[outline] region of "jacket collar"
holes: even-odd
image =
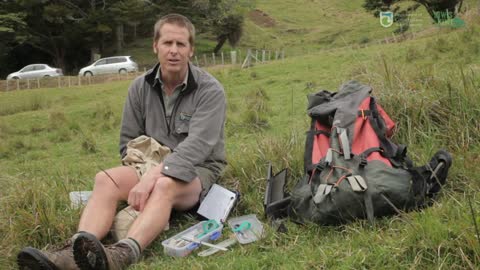
[[[197,84],[194,77],[190,63],[188,63],[188,72],[187,85],[184,91],[181,91],[187,93],[192,91],[196,89],[198,85]],[[145,74],[145,80],[151,87],[155,88],[156,81],[155,80],[157,72],[160,67],[160,63],[157,63],[156,65]]]

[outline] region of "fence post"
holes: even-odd
[[[262,50],[262,63],[265,63],[266,59],[265,60],[266,56],[266,51],[264,50]]]
[[[237,61],[236,62],[237,58],[237,53],[236,51],[232,51],[230,52],[231,56],[231,61],[232,65],[235,65]]]
[[[37,80],[37,88],[40,88],[41,87],[40,83],[40,79],[38,77]]]
[[[284,60],[285,56],[285,51],[283,50],[282,49],[281,54],[282,60]]]
[[[19,90],[19,88],[20,82],[19,84],[20,79],[18,79],[16,80],[17,84],[17,90]]]
[[[71,85],[71,78],[72,77],[68,76],[68,86],[70,89]]]
[[[242,65],[241,67],[242,69],[246,67],[250,67],[250,60],[252,56],[251,49],[247,49],[247,54],[245,60],[244,60]]]
[[[58,82],[58,88],[61,88],[61,81],[60,76],[57,76],[58,80],[57,78]]]
[[[275,50],[275,60],[278,60],[278,55],[279,55],[277,50]]]
[[[27,88],[30,89],[30,82],[28,78],[27,81]]]
[[[207,60],[206,54],[203,54],[204,62],[204,66],[207,66],[208,65]]]
[[[255,62],[257,65],[258,61],[258,50],[255,50]]]
[[[224,54],[222,50],[221,55],[222,66],[223,64],[224,66]]]
[[[9,80],[6,80],[6,90],[8,93],[9,89]]]
[[[216,62],[215,53],[212,53],[213,63],[213,65],[216,65]]]
[[[198,67],[200,67],[197,56],[195,56],[195,60],[197,68]]]
[[[271,50],[268,50],[268,61],[272,60],[271,59]]]
[[[78,77],[78,85],[81,86],[81,78],[79,74]]]

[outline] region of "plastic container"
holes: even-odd
[[[248,215],[232,218],[228,220],[229,227],[233,230],[240,226],[244,226],[245,222],[251,224],[244,230],[238,231],[234,231],[235,235],[237,239],[240,244],[247,244],[258,240],[263,237],[263,225],[254,214],[250,214],[252,215]]]
[[[75,209],[80,207],[86,205],[88,200],[90,197],[92,193],[92,191],[73,191],[69,193],[69,197],[71,202],[71,207]]]
[[[223,224],[219,223],[217,228],[209,232],[204,234],[204,224],[209,221],[203,221],[191,227],[168,239],[163,241],[162,244],[164,248],[164,253],[171,256],[178,257],[184,257],[190,254],[194,250],[198,248],[201,244],[192,242],[182,239],[182,237],[193,239],[199,242],[208,242],[216,240],[221,237],[222,230],[223,228]]]

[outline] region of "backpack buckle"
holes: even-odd
[[[323,171],[325,168],[327,164],[325,161],[320,161],[320,162],[316,164],[316,170],[319,172]]]
[[[361,168],[367,167],[365,166],[369,163],[368,162],[366,158],[365,155],[361,155],[360,157],[361,159],[359,165],[360,169]]]
[[[327,196],[332,190],[332,185],[324,184],[320,184],[317,189],[317,191],[314,197],[313,196],[313,201],[317,204],[321,203]]]
[[[353,191],[358,192],[364,192],[367,190],[367,186],[366,182],[362,176],[358,175],[355,175],[347,177],[347,181],[348,181]]]

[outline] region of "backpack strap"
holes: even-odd
[[[307,135],[315,136],[321,134],[326,135],[324,136],[330,137],[330,133],[326,131],[320,130],[309,130],[311,131],[307,131]]]
[[[309,178],[308,184],[310,184],[315,178],[319,177],[320,173],[326,168],[328,164],[324,161],[323,160],[318,163],[314,164],[308,167],[310,168],[309,171],[311,171],[311,174]]]
[[[379,114],[376,103],[375,98],[371,96],[369,105],[370,109],[370,118],[369,116],[370,123],[376,134],[380,142],[381,147],[383,150],[383,156],[389,158],[395,157],[397,151],[396,150],[386,136],[386,129],[385,122],[381,115]]]
[[[315,119],[312,118],[311,123],[310,130],[306,132],[305,150],[304,153],[304,168],[305,172],[311,171],[311,169],[307,168],[312,164],[313,144],[314,146],[315,132],[316,132],[315,127]]]
[[[351,152],[350,145],[347,133],[347,129],[341,128],[337,128],[337,131],[342,150],[345,160],[349,160],[351,157]]]
[[[372,226],[374,223],[374,210],[372,197],[369,189],[367,189],[364,194],[364,201],[367,218]]]
[[[361,159],[359,166],[362,168],[364,168],[368,163],[367,158],[371,153],[376,152],[383,152],[383,149],[379,147],[372,147],[367,149],[358,155]]]

